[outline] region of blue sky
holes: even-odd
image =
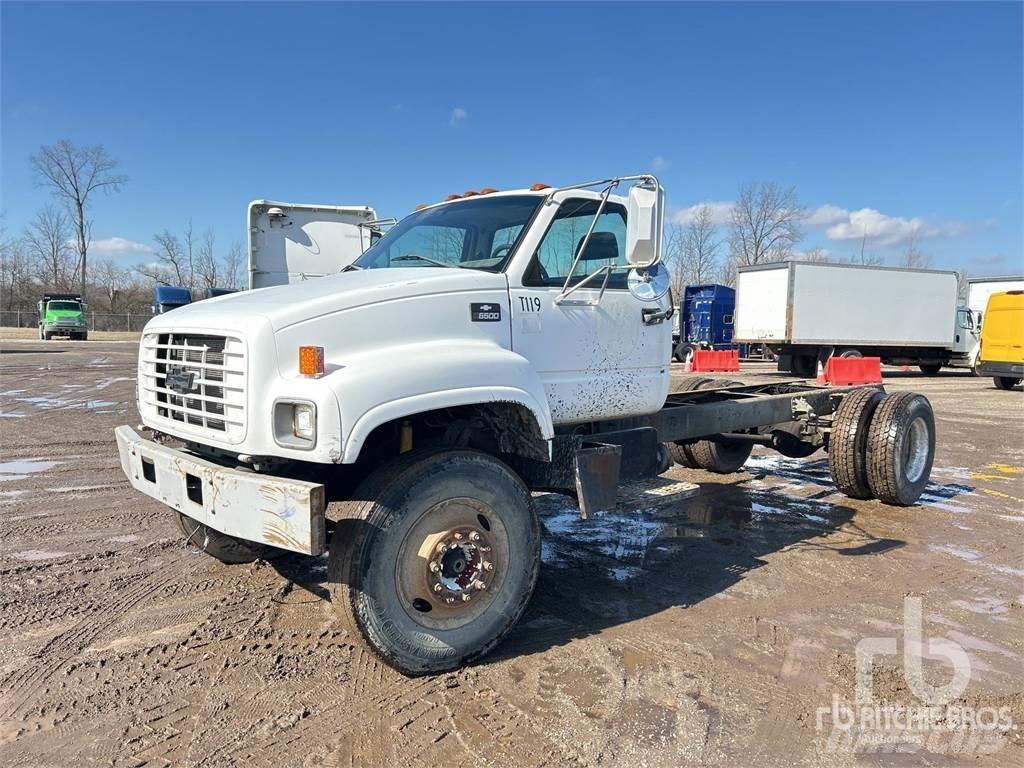
[[[653,169],[662,177],[677,219],[696,202],[711,201],[723,212],[742,184],[762,179],[795,186],[810,215],[802,248],[823,247],[842,257],[858,251],[865,226],[874,234],[867,249],[893,260],[911,229],[936,267],[964,268],[973,274],[1022,272],[1022,3],[904,4],[389,4],[2,3],[2,203],[9,232],[17,233],[48,197],[33,182],[28,156],[40,145],[65,137],[80,143],[103,143],[131,178],[122,193],[95,199],[94,253],[111,252],[126,265],[145,260],[154,233],[193,221],[197,231],[212,225],[222,246],[245,237],[245,204],[255,198],[324,203],[369,203],[382,215],[402,216],[416,205],[467,189],[570,182]]]

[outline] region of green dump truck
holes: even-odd
[[[86,307],[80,294],[44,294],[38,304],[39,312],[39,332],[41,340],[48,340],[55,336],[65,336],[71,339],[87,340],[88,331],[84,313]]]

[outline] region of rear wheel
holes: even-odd
[[[227,564],[240,564],[252,562],[273,552],[272,548],[227,535],[217,531],[194,519],[176,512],[175,516],[180,528],[185,535],[187,543],[200,549],[215,558]]]
[[[887,395],[880,403],[870,423],[866,454],[868,482],[873,495],[887,505],[910,506],[916,502],[928,483],[934,457],[935,443],[935,428],[934,415],[929,402],[923,395],[909,392]]]
[[[1019,378],[998,376],[999,377],[994,377],[994,383],[997,388],[1003,390],[1011,390],[1016,386],[1020,385],[1023,380]]]
[[[748,459],[752,451],[753,443],[743,440],[738,440],[721,437],[698,440],[687,447],[696,467],[719,474],[728,474],[738,471]]]
[[[690,362],[695,348],[693,344],[682,342],[675,347],[675,358],[678,362],[685,363]]]
[[[336,506],[339,517],[331,542],[329,564],[332,600],[342,623],[393,668],[410,675],[444,672],[465,664],[489,652],[515,624],[532,594],[540,565],[540,528],[530,493],[518,476],[501,461],[477,451],[457,450],[405,456],[372,474],[353,494],[354,498]]]
[[[922,373],[928,376],[934,376],[940,373],[942,366],[940,363],[923,363],[918,366]]]
[[[862,358],[863,356],[861,352],[857,349],[851,348],[847,348],[842,350],[838,353],[838,357],[843,358]]]
[[[872,499],[872,493],[868,480],[866,450],[870,423],[876,409],[884,397],[884,393],[876,389],[861,389],[846,395],[837,410],[829,440],[829,463],[832,477],[838,490],[851,498],[860,499]]]

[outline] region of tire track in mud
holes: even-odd
[[[179,565],[175,557],[129,589],[100,606],[91,616],[78,622],[72,629],[59,635],[48,642],[27,662],[18,670],[7,677],[0,686],[3,691],[3,702],[0,706],[0,720],[12,720],[25,705],[29,704],[34,695],[57,670],[81,652],[106,629],[118,620],[126,612],[149,596],[173,578]]]

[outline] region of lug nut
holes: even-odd
[[[437,549],[436,547],[438,553],[444,553],[447,549],[448,548],[446,543],[445,542],[441,542],[437,545]]]
[[[438,583],[433,585],[433,591],[437,592],[441,592],[442,590],[442,585]]]
[[[486,589],[486,584],[482,581],[478,580],[474,582],[473,587],[478,590],[482,591]]]
[[[446,597],[446,602],[449,604],[453,604],[454,602],[454,597],[448,597],[447,599]]]
[[[476,541],[480,540],[480,535],[478,532],[474,531],[470,533],[470,538],[472,541]]]
[[[463,594],[461,598],[463,602],[467,602],[471,600],[471,595],[467,593],[468,594]]]
[[[453,538],[458,541],[458,540],[462,540],[464,536],[461,532],[458,532],[454,533]]]
[[[434,573],[438,572],[440,569],[440,565],[436,561],[432,561],[429,566],[429,570]]]
[[[482,568],[487,571],[491,571],[494,567],[492,563],[488,561],[484,561],[482,564]]]
[[[480,546],[480,551],[485,553],[491,551],[491,548],[488,546]]]

